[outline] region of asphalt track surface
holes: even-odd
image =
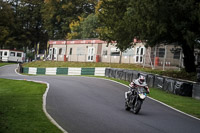
[[[47,104],[46,109],[53,119],[65,130],[70,133],[200,133],[200,120],[190,117],[184,114],[178,112],[155,101],[151,99],[147,98],[144,102],[141,110],[138,115],[136,115],[129,111],[125,111],[124,106],[124,92],[128,90],[128,88],[120,84],[107,80],[95,78],[72,76],[21,76],[15,73],[15,69],[17,65],[9,65],[0,68],[0,78],[17,79],[26,79],[33,80],[49,82],[50,86],[46,99]]]

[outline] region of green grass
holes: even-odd
[[[151,92],[149,96],[164,103],[173,107],[184,112],[194,116],[200,118],[200,100],[199,100],[189,97],[180,96],[165,92],[165,91],[158,89],[153,88],[152,87]]]
[[[32,82],[24,81],[20,81],[4,79],[0,79],[0,132],[8,133],[12,132],[19,133],[24,133],[35,132],[39,133],[41,132],[56,133],[61,131],[50,122],[44,113],[42,109],[42,97],[46,89],[46,85]],[[194,116],[200,118],[200,101],[189,97],[185,97],[172,94],[159,89],[151,88],[149,96],[177,109]],[[49,62],[45,65],[41,62],[35,62],[34,65],[30,63],[24,65],[35,67],[76,67],[105,67],[126,68],[133,69],[138,66],[127,64],[120,65],[116,64],[96,63],[75,63],[69,62],[71,63],[61,62],[62,63],[54,62]],[[105,79],[109,79],[128,85],[130,82],[110,78]],[[6,66],[7,64],[2,63]]]
[[[0,79],[0,132],[7,133],[31,133],[35,132],[40,133],[61,133],[61,131],[50,122],[44,113],[42,107],[42,97],[46,89],[46,85],[32,82],[25,81],[21,81],[4,79]]]
[[[32,62],[23,64],[24,67],[39,67],[43,68],[50,67],[104,67],[119,68],[133,70],[141,71],[150,73],[157,74],[170,77],[176,78],[189,80],[194,81],[196,81],[196,73],[188,73],[183,70],[180,71],[176,70],[169,70],[163,71],[158,69],[154,70],[153,70],[149,67],[145,67],[144,69],[141,65],[131,64],[126,64],[112,63],[90,62],[69,62],[45,61],[34,61],[36,62]]]
[[[41,133],[57,133],[61,131],[50,122],[45,115],[42,109],[42,97],[45,91],[46,85],[32,82],[3,79],[0,79],[0,132],[7,133],[13,132],[18,133],[30,133],[34,132]],[[167,104],[184,112],[200,118],[200,101],[192,98],[174,95],[158,89],[151,88],[149,96]],[[105,79],[109,79],[128,85],[129,82],[115,79],[107,78]]]
[[[148,96],[164,103],[181,111],[196,117],[199,118],[200,118],[200,100],[194,99],[195,98],[181,96],[166,92],[160,89],[152,88],[150,88],[150,94]],[[127,85],[130,83],[127,81],[123,81],[116,79],[111,78],[107,78],[105,79],[110,79],[121,83]]]
[[[0,62],[0,67],[3,66],[13,64],[15,63],[4,63]]]

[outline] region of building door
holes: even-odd
[[[53,60],[53,48],[50,48],[49,51],[49,60]]]
[[[136,63],[143,63],[143,59],[145,48],[143,47],[137,47],[136,50],[136,56],[135,60],[136,58]]]
[[[95,48],[93,47],[89,47],[88,50],[88,59],[87,57],[88,61],[93,61],[94,59],[94,54]]]
[[[52,60],[57,60],[57,48],[53,48],[53,55]]]

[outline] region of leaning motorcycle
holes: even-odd
[[[129,111],[132,109],[134,114],[138,114],[141,108],[142,104],[145,99],[147,95],[147,92],[145,88],[140,86],[134,88],[130,88],[131,92],[131,93],[127,95],[127,99],[125,98],[126,99],[125,104],[125,108],[128,112]]]

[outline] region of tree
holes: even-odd
[[[157,0],[152,1],[146,0],[128,0],[124,1],[120,0],[100,0],[97,9],[98,13],[98,17],[100,21],[103,25],[99,29],[100,38],[107,41],[117,41],[117,47],[122,51],[131,46],[133,38],[137,38],[145,42],[146,42],[146,46],[154,46],[160,44],[175,44],[182,47],[183,52],[184,56],[184,64],[186,72],[196,72],[195,68],[194,47],[200,47],[200,1],[196,0],[189,0],[191,1],[183,0],[167,0],[169,1]]]
[[[172,44],[170,43],[176,44],[182,47],[183,52],[184,56],[184,65],[187,72],[196,72],[195,65],[194,48],[200,45],[200,6],[200,2],[196,0],[191,0],[189,1],[185,0],[181,1],[177,0],[170,0],[166,1],[156,0],[152,1],[144,0],[135,0],[130,2],[130,6],[127,12],[127,19],[130,19],[131,30],[136,29],[138,37],[142,40],[146,40],[147,45],[154,46],[161,43],[166,44]]]
[[[72,21],[69,26],[71,31],[72,32],[68,33],[66,38],[69,39],[79,39],[94,38],[98,38],[98,35],[97,30],[98,26],[100,26],[100,23],[99,25],[98,21],[97,15],[96,15],[92,13],[92,14],[89,15],[85,18],[79,17],[79,20],[77,21]]]
[[[100,0],[99,2],[96,10],[99,21],[99,22],[101,25],[102,26],[98,28],[98,32],[100,36],[101,39],[107,41],[107,42],[111,42],[116,41],[116,48],[117,46],[120,50],[122,52],[128,48],[132,46],[133,39],[133,35],[130,36],[130,33],[126,30],[125,30],[127,26],[127,21],[125,18],[125,14],[126,14],[129,1],[130,0]]]
[[[114,41],[116,42],[115,46],[120,49],[120,58],[119,63],[121,63],[121,53],[129,48],[133,45],[133,36],[132,34],[130,35],[129,31],[124,29],[127,29],[127,21],[125,18],[126,13],[127,11],[129,0],[100,0],[98,4],[96,10],[96,14],[97,12],[99,22],[101,25],[98,29],[98,34],[99,32],[100,39],[107,41],[107,42],[112,44],[113,40]],[[133,33],[132,30],[131,33]]]
[[[98,36],[97,29],[99,25],[100,27],[100,25],[98,21],[97,15],[96,15],[92,13],[93,14],[88,15],[87,18],[86,18],[81,22],[80,26],[81,32],[80,31],[81,35],[81,38],[98,38],[99,34]]]
[[[3,48],[9,48],[10,45],[12,45],[14,39],[15,38],[11,36],[12,34],[12,30],[14,23],[14,15],[12,11],[12,7],[6,2],[5,2],[2,0],[0,0],[0,46],[1,50]]]
[[[18,40],[17,41],[21,43],[20,45],[24,44],[25,47],[33,48],[36,44],[40,43],[40,46],[44,48],[45,46],[46,48],[46,43],[48,39],[48,37],[43,26],[43,22],[41,14],[41,7],[43,3],[43,1],[41,0],[36,0],[32,1],[26,0],[21,0],[18,6],[17,5],[16,20],[16,28],[15,32],[16,32],[15,36],[18,36]]]
[[[47,37],[48,37],[43,27],[43,22],[41,16],[40,9],[41,11],[41,5],[43,4],[43,0],[36,0],[32,1],[26,0],[12,0],[4,1],[0,1],[2,5],[3,6],[4,6],[1,11],[0,18],[1,27],[0,34],[2,34],[0,39],[1,45],[2,47],[12,49],[17,48],[15,49],[22,50],[26,50],[26,48],[32,49],[39,41],[42,47],[46,46]]]
[[[97,1],[98,0],[45,0],[45,4],[42,11],[43,17],[45,23],[45,27],[47,30],[48,34],[51,39],[63,39],[66,37],[67,33],[70,33],[70,29],[69,26],[72,21],[77,21],[79,16],[87,17],[89,14],[94,12],[94,8]]]
[[[80,19],[76,21],[74,20],[69,24],[70,32],[68,33],[67,34],[66,38],[70,40],[71,39],[80,39],[81,37],[81,33],[80,24],[82,20],[83,22],[83,18],[81,17],[77,17]]]

